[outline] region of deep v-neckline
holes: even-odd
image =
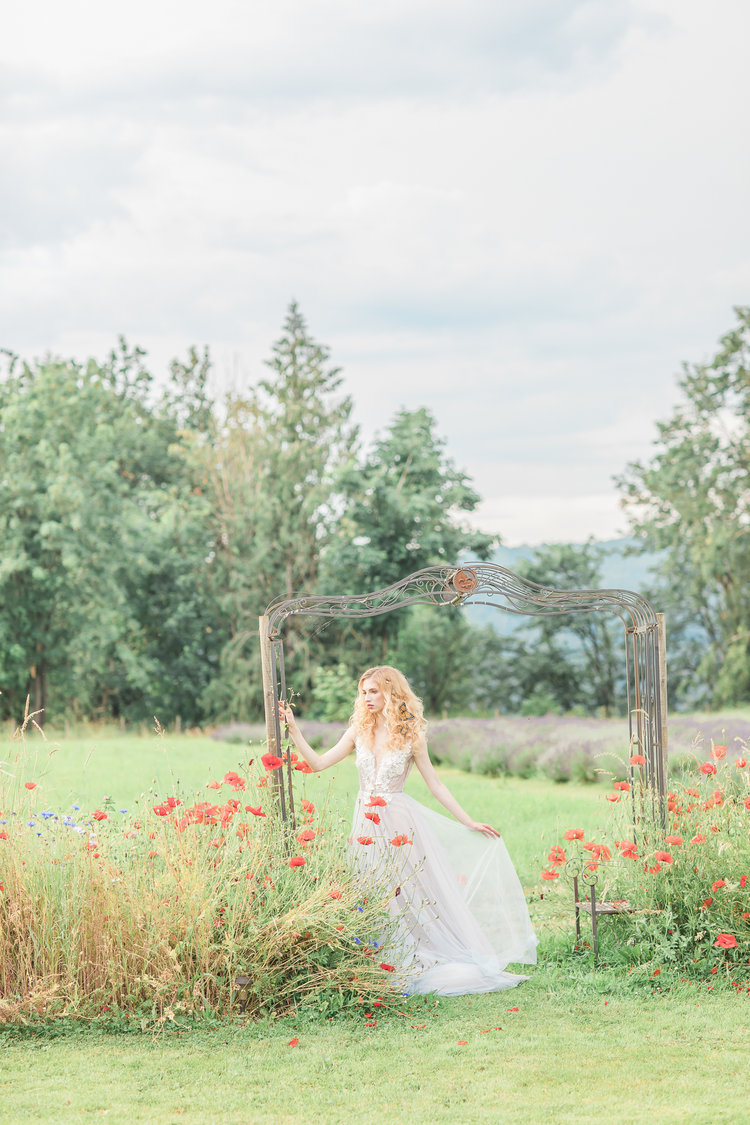
[[[364,746],[365,751],[372,757],[375,767],[375,778],[377,778],[384,760],[379,762],[374,752],[370,747]]]

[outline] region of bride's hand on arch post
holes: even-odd
[[[295,717],[291,707],[286,704],[282,701],[278,701],[278,710],[279,718],[282,723],[286,723],[289,728],[291,728],[296,725]]]

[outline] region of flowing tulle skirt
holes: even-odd
[[[370,796],[360,794],[355,810],[351,845],[361,872],[385,883],[396,928],[396,954],[391,956],[405,973],[409,992],[453,995],[509,989],[528,978],[504,971],[509,963],[535,964],[537,939],[533,931],[524,894],[503,840],[490,838],[430,810],[404,793],[389,794],[387,806],[366,807]],[[365,813],[376,813],[380,823],[367,819]]]

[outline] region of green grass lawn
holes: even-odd
[[[440,773],[470,814],[500,826],[518,867],[542,940],[539,965],[522,988],[499,994],[437,1001],[417,998],[404,1003],[404,1015],[391,1015],[366,1028],[364,1013],[328,1022],[308,1015],[254,1025],[224,1024],[179,1032],[113,1032],[97,1026],[1,1030],[0,1122],[73,1122],[103,1119],[110,1122],[177,1123],[370,1123],[512,1125],[516,1123],[658,1122],[750,1123],[747,1059],[750,1048],[750,999],[718,984],[715,991],[679,983],[670,989],[645,975],[638,984],[614,967],[594,971],[588,958],[559,958],[561,924],[569,930],[572,919],[559,900],[549,915],[540,901],[539,866],[566,827],[592,828],[608,814],[602,787],[555,786],[546,781],[492,780],[445,769]],[[29,745],[41,807],[60,809],[74,801],[92,809],[110,795],[123,808],[153,789],[163,795],[180,785],[189,795],[247,758],[244,748],[189,735],[149,738],[104,732]],[[329,799],[347,820],[357,782],[352,763],[347,762],[333,772],[303,778],[307,795],[320,804]],[[414,797],[432,804],[420,777],[411,777],[408,788]],[[0,758],[9,761],[9,746],[2,745]]]

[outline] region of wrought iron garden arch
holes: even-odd
[[[368,594],[345,596],[306,595],[273,601],[259,620],[259,628],[267,740],[270,753],[277,754],[282,743],[277,701],[287,696],[282,631],[285,620],[298,614],[334,619],[371,617],[413,605],[488,605],[518,616],[543,616],[600,611],[615,613],[624,624],[627,703],[631,753],[644,756],[644,781],[660,804],[666,790],[667,698],[665,619],[643,597],[631,591],[618,589],[592,590],[559,590],[539,585],[495,564],[474,562],[458,567],[439,566],[422,569],[385,588]],[[278,780],[282,818],[294,817],[291,762],[287,762],[287,778]]]

